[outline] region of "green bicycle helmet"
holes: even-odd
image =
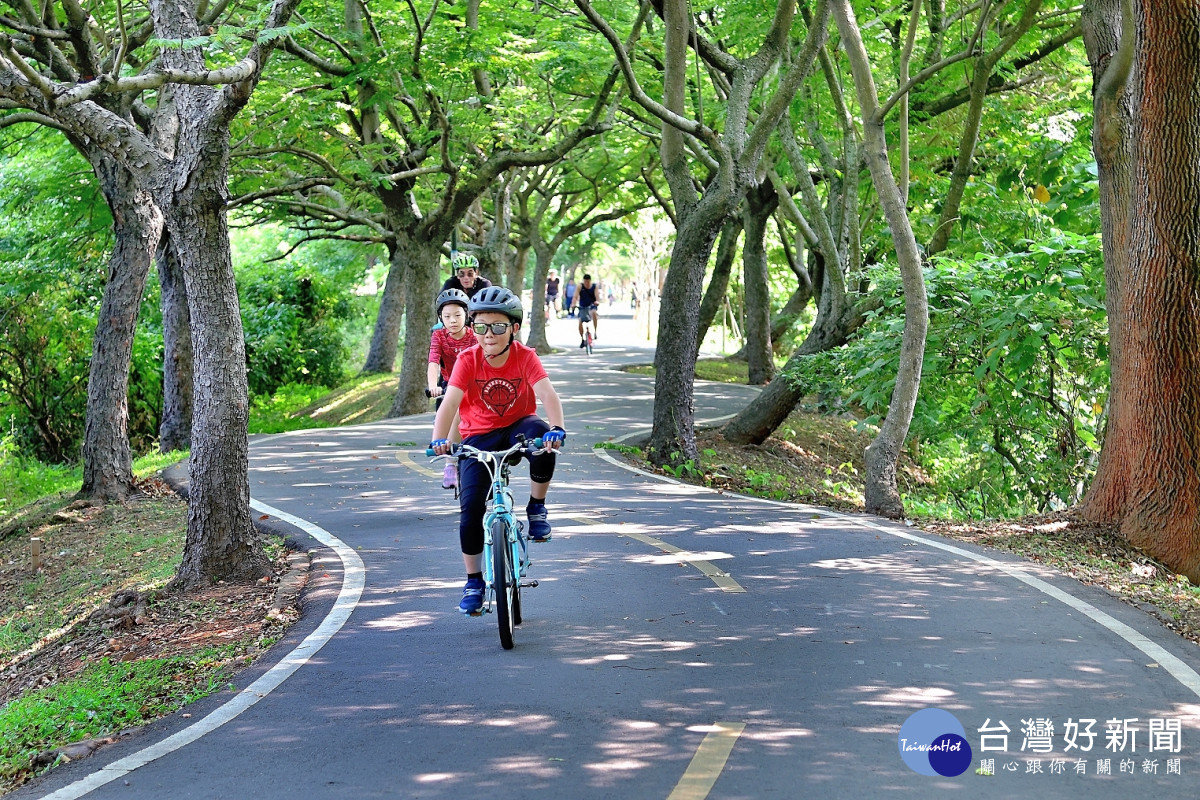
[[[451,288],[443,291],[439,294],[435,302],[435,314],[440,317],[440,314],[444,306],[448,304],[457,304],[467,311],[469,307],[469,296],[462,290]]]
[[[478,271],[479,267],[479,261],[477,257],[473,255],[462,253],[458,253],[453,257],[451,265],[454,272],[460,269],[473,269]]]
[[[472,316],[480,312],[494,311],[504,314],[514,322],[519,323],[523,322],[523,309],[520,299],[508,289],[502,286],[490,286],[476,293],[469,301],[468,312]]]

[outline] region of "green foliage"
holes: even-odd
[[[221,650],[209,649],[195,655],[122,663],[104,659],[90,666],[75,679],[25,694],[7,704],[0,719],[0,774],[11,776],[27,769],[33,756],[45,749],[138,725],[168,713],[221,689],[227,681],[228,672]]]
[[[327,427],[330,422],[305,415],[297,415],[295,412],[308,406],[328,394],[330,390],[323,386],[297,383],[289,383],[280,387],[271,395],[259,395],[252,398],[249,421],[249,432],[253,434],[269,434],[301,429]]]
[[[954,503],[961,515],[1002,515],[1059,507],[1076,499],[1093,471],[1108,382],[1106,320],[1102,297],[1095,288],[1104,286],[1099,237],[1059,233],[1003,256],[981,254],[969,259],[942,258],[925,274],[931,315],[921,387],[910,436],[919,443],[920,463],[937,478],[940,498]],[[886,414],[897,368],[904,315],[898,277],[880,272],[871,298],[880,305],[856,338],[846,347],[806,359],[788,377],[808,392],[816,393],[826,407],[850,407],[875,423]]]
[[[348,349],[343,339],[341,323],[351,315],[351,304],[332,281],[318,274],[263,274],[241,289],[242,315],[247,346],[248,375],[251,394],[270,394],[287,383],[304,383],[327,386],[336,385],[343,380]]]

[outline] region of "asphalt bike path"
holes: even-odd
[[[649,361],[653,353],[621,342],[621,323],[603,319],[592,357],[573,348],[574,320],[554,323],[554,338],[566,351],[543,360],[565,404],[569,437],[548,498],[554,540],[530,547],[539,587],[525,590],[515,650],[501,650],[492,614],[470,619],[456,612],[463,579],[452,493],[440,489],[441,464],[424,458],[432,414],[353,427],[256,438],[251,446],[251,492],[268,516],[290,515],[327,543],[291,531],[316,551],[303,620],[271,654],[276,659],[237,676],[236,691],[221,692],[80,763],[66,765],[13,796],[160,798],[416,797],[727,798],[888,795],[1010,797],[1122,797],[1146,790],[1160,797],[1194,797],[1200,684],[1198,651],[1135,608],[1033,566],[876,518],[721,494],[628,469],[594,444],[644,433],[652,415],[653,379],[612,370],[618,364]],[[917,774],[900,757],[896,735],[911,714],[923,708],[942,708],[962,722],[972,766],[956,778]],[[755,388],[700,382],[696,391],[696,420],[720,418],[744,407]],[[1096,719],[1090,752],[1065,749],[1066,720]],[[1108,720],[1134,720],[1133,748],[1106,749]],[[519,507],[526,495],[527,472],[519,466],[512,481]],[[224,723],[200,736],[187,733],[211,714]],[[323,626],[328,641],[289,657]],[[1006,746],[978,728],[1008,726]],[[994,759],[994,777],[975,774],[982,757]],[[1096,774],[1102,758],[1110,759],[1111,775]],[[1166,731],[1151,737],[1151,719]]]

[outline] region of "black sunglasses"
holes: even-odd
[[[457,270],[457,276],[461,278],[465,277],[474,276],[477,272],[474,270]]]
[[[492,323],[473,323],[472,329],[476,335],[484,335],[488,332],[489,328],[494,335],[504,335],[512,325],[511,323],[501,322],[496,322]]]

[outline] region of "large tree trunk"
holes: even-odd
[[[393,371],[398,348],[398,339],[406,301],[406,278],[407,267],[399,248],[391,245],[389,255],[389,271],[387,276],[372,338],[362,372],[367,373],[389,373]]]
[[[711,186],[700,201],[682,222],[678,230],[661,296],[661,307],[673,312],[660,314],[658,337],[659,343],[696,341],[701,290],[710,254],[726,218],[733,212],[737,202],[737,193],[730,188]],[[681,463],[688,460],[699,461],[694,428],[694,381],[697,350],[692,347],[658,346],[655,353],[655,399],[649,456],[656,463]]]
[[[1200,11],[1192,1],[1172,0],[1155,6],[1152,13],[1142,4],[1135,14],[1138,27],[1133,189],[1129,234],[1129,263],[1122,308],[1126,352],[1112,378],[1112,391],[1124,405],[1125,422],[1110,433],[1103,447],[1127,466],[1129,489],[1120,528],[1124,537],[1195,581],[1200,581],[1200,397],[1200,214],[1200,21]]]
[[[768,181],[745,192],[746,201],[743,211],[745,234],[743,249],[744,284],[746,295],[745,330],[747,339],[746,350],[749,367],[748,385],[760,385],[768,383],[775,376],[770,336],[771,318],[769,283],[769,268],[765,246],[766,226],[777,205],[776,192]]]
[[[409,236],[401,236],[397,245],[397,255],[407,266],[407,283],[405,313],[405,346],[402,358],[399,387],[387,416],[394,417],[429,411],[429,402],[425,395],[430,334],[435,318],[433,302],[440,288],[438,267],[440,256],[438,245]]]
[[[891,517],[903,517],[904,510],[897,483],[897,472],[900,453],[910,425],[919,389],[928,321],[928,308],[920,255],[903,200],[889,163],[883,121],[878,114],[878,100],[870,65],[849,0],[833,0],[833,9],[852,71],[863,119],[863,152],[871,172],[873,183],[892,235],[905,298],[905,324],[900,350],[900,362],[888,411],[878,434],[865,453],[865,511]]]
[[[159,446],[162,453],[190,449],[193,406],[193,360],[191,338],[191,326],[182,266],[168,234],[165,229],[157,247],[156,261],[160,285],[164,348],[163,371],[163,410],[159,433]]]
[[[162,227],[162,216],[148,193],[138,188],[132,175],[103,152],[96,150],[91,155],[92,166],[113,214],[114,247],[109,260],[108,276],[93,342],[93,352],[90,366],[83,449],[83,479],[79,497],[103,501],[123,501],[133,490],[132,458],[127,429],[129,372],[138,312],[151,261]]]
[[[721,232],[712,275],[703,296],[700,308],[697,335],[697,351],[701,347],[710,327],[723,306],[728,290],[728,286],[737,250],[737,243],[742,231],[742,219],[735,214],[727,219]]]
[[[248,580],[269,574],[270,566],[250,520],[248,474],[248,389],[244,341],[237,294],[230,255],[223,193],[225,168],[215,177],[191,176],[194,190],[177,196],[174,203],[164,204],[168,228],[182,263],[190,315],[194,361],[194,409],[191,445],[188,530],[183,557],[175,578],[185,588],[218,580]]]
[[[1127,279],[1133,162],[1133,124],[1132,93],[1126,90],[1132,65],[1121,58],[1115,58],[1122,40],[1122,0],[1086,0],[1083,9],[1083,37],[1093,73],[1093,146],[1098,172],[1106,293],[1105,298],[1109,331],[1109,362],[1111,375],[1123,374],[1125,357],[1125,327],[1123,315]],[[1110,390],[1107,408],[1105,433],[1097,472],[1079,509],[1083,516],[1094,522],[1118,522],[1124,513],[1130,488],[1126,456],[1116,447],[1108,444],[1127,438],[1127,394]],[[1127,25],[1130,49],[1135,30],[1131,19]],[[1132,63],[1132,50],[1127,61]]]

